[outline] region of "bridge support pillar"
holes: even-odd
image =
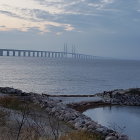
[[[10,56],[10,52],[8,50],[7,52],[7,56]]]
[[[48,58],[50,58],[50,52],[48,52]]]
[[[33,57],[35,57],[35,52],[33,52]]]
[[[54,53],[52,51],[52,58],[54,58]]]
[[[26,52],[24,50],[23,54],[24,58],[26,56]]]
[[[61,57],[61,53],[59,51],[58,55],[59,59]]]
[[[64,57],[64,53],[62,51],[61,56],[62,59]]]
[[[39,52],[37,52],[37,57],[39,57]]]
[[[61,58],[63,58],[63,53],[60,53]]]
[[[0,50],[0,56],[3,56],[3,50]]]
[[[28,57],[32,56],[31,55],[30,50],[28,53]]]
[[[55,53],[55,58],[57,58],[57,53]]]
[[[47,52],[45,52],[45,57],[47,57]]]
[[[41,57],[43,57],[43,52],[41,52]]]
[[[13,56],[15,56],[15,51],[13,51]]]
[[[18,51],[18,56],[21,56],[21,51]]]

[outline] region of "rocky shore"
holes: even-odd
[[[127,90],[119,89],[118,89],[110,91],[104,91],[103,93],[99,93],[94,95],[96,97],[100,97],[100,100],[96,101],[83,101],[81,102],[68,104],[70,107],[79,111],[82,112],[90,108],[93,108],[101,106],[118,105],[136,106],[140,106],[140,88],[132,88],[130,89],[125,89]]]
[[[84,102],[76,104],[73,104],[69,105],[63,104],[61,100],[55,100],[51,98],[50,97],[50,96],[44,94],[42,95],[34,93],[27,93],[23,92],[20,90],[7,87],[3,88],[2,86],[0,89],[0,90],[1,95],[12,95],[20,97],[18,98],[23,98],[24,100],[34,102],[32,103],[37,104],[43,108],[48,114],[52,115],[61,121],[63,121],[70,125],[74,128],[78,130],[82,130],[90,132],[101,135],[105,140],[129,140],[129,139],[126,135],[122,135],[95,122],[88,117],[76,110],[76,107],[80,106],[84,108],[85,107],[90,106],[108,105],[112,105],[116,104],[123,105],[135,105],[139,106],[140,104],[140,89],[119,90],[115,90],[107,92],[96,94],[96,96],[98,96],[102,98],[102,100],[97,102]]]
[[[126,90],[120,89],[119,89],[111,91],[106,91],[102,93],[96,94],[98,96],[102,97],[104,101],[104,102],[114,104],[122,105],[135,106],[140,106],[140,88],[131,88]]]

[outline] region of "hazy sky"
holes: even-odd
[[[0,0],[0,48],[32,49],[41,50],[50,50],[63,51],[64,42],[68,44],[68,50],[71,51],[72,45],[75,45],[77,52],[96,55],[97,56],[102,56],[133,59],[140,59],[140,0]]]

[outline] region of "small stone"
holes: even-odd
[[[105,131],[104,130],[104,128],[97,128],[96,131],[101,132]]]
[[[118,139],[114,136],[108,136],[104,139],[107,140],[116,140]]]
[[[80,129],[81,125],[77,123],[76,122],[75,127],[76,129]]]
[[[93,129],[94,128],[93,125],[89,125],[88,128],[89,129]]]

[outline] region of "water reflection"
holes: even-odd
[[[139,140],[140,136],[140,107],[136,107],[122,106],[113,106],[111,107],[103,107],[94,109],[90,109],[84,112],[84,114],[90,117],[94,120],[103,125],[108,127],[112,127],[112,129],[116,129],[122,133],[128,134],[127,135],[134,140]]]

